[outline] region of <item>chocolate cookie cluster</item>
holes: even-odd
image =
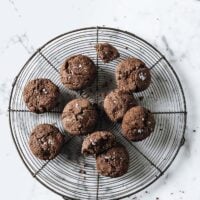
[[[103,104],[103,108],[110,121],[115,122],[122,123],[122,134],[127,140],[134,141],[140,141],[148,137],[154,131],[155,125],[155,121],[151,112],[138,104],[132,93],[136,93],[144,90],[148,88],[151,82],[151,76],[150,71],[142,61],[136,58],[132,57],[122,61],[117,65],[115,74],[116,78],[117,88],[109,93],[105,98]],[[105,130],[101,131],[95,130],[99,120],[98,115],[98,111],[94,105],[87,98],[78,98],[68,102],[64,108],[61,116],[61,120],[65,131],[69,134],[75,136],[83,136],[84,138],[81,151],[84,156],[95,156],[97,170],[102,176],[117,177],[122,176],[128,171],[129,161],[129,155],[125,147],[117,141],[115,135]],[[97,68],[92,60],[87,56],[79,54],[67,58],[62,65],[60,71],[60,79],[62,83],[67,89],[76,90],[82,90],[93,84],[97,74]],[[39,114],[52,111],[59,103],[60,92],[58,87],[50,79],[39,78],[28,82],[24,89],[23,94],[24,101],[28,109],[32,112]],[[33,129],[29,139],[29,147],[33,154],[38,158],[44,160],[50,160],[55,158],[60,152],[64,143],[64,135],[54,125],[48,124],[40,124]],[[95,46],[98,58],[105,64],[112,61],[120,57],[120,54],[116,48],[110,44],[106,43],[99,43]]]

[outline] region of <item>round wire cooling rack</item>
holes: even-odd
[[[187,115],[185,98],[181,83],[173,68],[162,54],[151,45],[137,36],[131,33],[117,29],[104,27],[91,27],[72,31],[61,35],[48,42],[34,53],[21,70],[14,81],[10,98],[9,107],[9,118],[11,131],[14,142],[21,158],[34,178],[50,189],[66,199],[120,199],[134,194],[142,190],[147,187],[160,177],[168,168],[171,165],[184,141],[184,134],[186,126],[186,119]],[[61,124],[60,115],[65,104],[71,99],[82,96],[88,98],[101,106],[102,101],[105,93],[116,87],[114,79],[115,68],[118,63],[130,56],[134,56],[144,61],[151,71],[152,77],[152,83],[148,89],[142,92],[134,94],[140,105],[147,107],[153,112],[156,120],[156,127],[154,132],[150,137],[143,141],[139,142],[132,142],[128,141],[121,135],[120,124],[116,123],[111,123],[101,116],[101,122],[98,129],[106,129],[112,131],[116,136],[118,141],[125,145],[130,154],[130,163],[128,173],[121,177],[117,178],[110,178],[99,175],[96,171],[94,158],[81,156],[80,151],[82,138],[78,137],[72,137],[65,133]],[[98,75],[95,82],[90,88],[77,92],[65,89],[60,81],[59,72],[60,67],[65,58],[75,54],[83,54],[88,56],[95,62],[98,69]],[[36,78],[50,78],[60,89],[62,95],[59,106],[53,111],[42,114],[35,114],[28,111],[24,103],[22,95],[23,89],[27,82]],[[51,123],[56,125],[66,136],[66,141],[61,153],[54,160],[48,161],[43,161],[39,160],[32,155],[28,147],[29,134],[34,127],[41,123]],[[99,60],[94,47],[97,42],[108,42],[117,48],[120,53],[120,58],[108,64],[104,64],[101,60]]]

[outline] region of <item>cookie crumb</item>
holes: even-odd
[[[105,63],[108,63],[118,58],[120,55],[118,51],[115,47],[108,43],[99,43],[95,46],[97,53],[98,57]]]
[[[82,169],[81,170],[80,168],[79,173],[83,174],[86,174],[86,171]]]
[[[92,93],[93,93],[93,91],[90,87],[89,92]]]
[[[139,96],[138,98],[141,102],[144,98],[144,96]]]
[[[102,88],[107,88],[108,86],[108,82],[106,81],[102,84]]]
[[[104,99],[106,97],[107,93],[107,92],[103,92],[98,95]]]

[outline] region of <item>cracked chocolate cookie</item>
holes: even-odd
[[[122,119],[127,110],[136,105],[137,105],[137,103],[135,99],[132,94],[131,94],[127,92],[121,91],[117,89],[111,92],[105,97],[103,107],[104,105],[104,109],[107,115],[110,119],[110,120],[114,122],[119,121]]]
[[[142,61],[136,58],[129,58],[119,63],[116,69],[116,79],[117,85],[120,90],[132,92],[139,92],[144,90],[148,88],[150,84],[151,80],[151,76],[150,71]]]
[[[155,125],[155,120],[153,115],[149,110],[145,108],[140,106],[136,106],[127,111],[125,115],[124,116],[122,123],[122,132],[124,136],[128,139],[132,141],[140,141],[148,137],[154,131]]]
[[[97,155],[104,152],[112,147],[116,144],[116,140],[115,136],[111,133],[107,131],[97,131],[87,136],[84,140],[82,144],[82,154],[87,155]]]
[[[82,55],[75,55],[65,60],[64,64],[61,67],[60,73],[61,77],[61,81],[65,87],[73,90],[77,90],[82,89],[92,84],[96,77],[97,69],[94,63],[89,57]]]
[[[117,59],[120,55],[118,51],[115,47],[108,43],[99,43],[95,46],[97,53],[98,57],[105,63],[107,63],[114,60],[115,59]]]
[[[90,133],[93,131],[96,125],[98,116],[97,113],[96,109],[93,106],[87,99],[75,99],[71,101],[65,106],[65,107],[62,114],[62,122],[65,130],[71,134],[74,135],[78,135]]]
[[[29,141],[29,145],[30,149],[34,155],[38,158],[42,160],[50,160],[55,158],[60,152],[62,146],[64,142],[64,136],[60,133],[59,129],[54,126],[50,124],[41,124],[36,127],[35,127],[30,136]]]
[[[44,112],[52,110],[58,103],[59,96],[60,94],[59,89],[51,80],[47,79],[40,78],[40,79],[31,80],[25,87],[23,93],[23,98],[26,105],[31,112],[40,113],[44,113]]]
[[[96,160],[96,164],[97,170],[100,174],[104,176],[115,177],[119,177],[123,175],[128,171],[129,161],[129,155],[125,147],[121,145],[117,145],[117,146],[111,148],[107,151],[97,156]]]

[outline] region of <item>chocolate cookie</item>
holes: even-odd
[[[151,76],[150,71],[142,61],[136,58],[129,58],[119,63],[116,69],[116,79],[117,85],[120,90],[132,92],[139,92],[144,90],[148,88],[150,84],[151,80]]]
[[[96,110],[92,105],[87,99],[75,99],[71,101],[65,106],[65,107],[62,114],[62,122],[65,130],[69,132],[70,134],[74,135],[78,135],[85,134],[89,133],[93,131],[97,122],[98,115]]]
[[[29,145],[30,149],[35,156],[40,159],[45,160],[50,160],[56,157],[60,152],[62,146],[64,142],[64,136],[60,133],[59,129],[52,125],[48,124],[41,124],[36,127],[33,130],[29,139]]]
[[[47,79],[40,78],[40,79],[31,80],[25,87],[23,92],[23,96],[25,103],[30,111],[32,112],[39,113],[44,113],[44,112],[52,110],[58,103],[59,96],[60,94],[59,89],[51,80]]]
[[[128,109],[136,105],[137,105],[137,103],[135,99],[132,94],[131,94],[127,92],[121,91],[117,89],[111,92],[105,97],[104,102],[104,109],[107,115],[111,120],[111,121],[115,122],[121,120]]]
[[[106,152],[97,156],[96,160],[96,164],[97,170],[100,174],[104,176],[115,177],[119,177],[123,175],[128,171],[129,161],[129,155],[127,151],[124,146],[120,145],[113,147]]]
[[[98,43],[95,47],[99,58],[105,63],[107,63],[113,60],[118,58],[120,55],[117,49],[110,44],[108,43]]]
[[[97,155],[107,150],[112,147],[116,144],[116,140],[115,136],[111,133],[107,131],[99,131],[95,132],[85,138],[82,145],[82,153],[86,155]]]
[[[140,141],[148,137],[154,131],[155,125],[155,120],[152,113],[147,109],[143,107],[139,106],[136,106],[127,111],[125,115],[124,116],[122,123],[122,131],[124,136],[128,139],[134,141]]]
[[[77,90],[82,89],[92,84],[92,83],[96,77],[97,69],[94,63],[89,57],[82,55],[76,55],[66,59],[66,60],[62,66],[60,72],[61,77],[61,81],[64,85],[66,87],[70,89]]]

